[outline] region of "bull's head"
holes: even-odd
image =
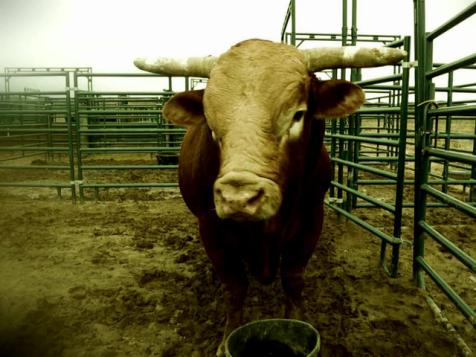
[[[187,126],[207,122],[220,149],[220,171],[214,185],[215,206],[219,217],[250,220],[261,220],[269,218],[276,214],[282,202],[282,178],[281,171],[288,143],[299,140],[303,131],[305,120],[341,117],[355,112],[364,102],[364,92],[356,85],[346,81],[335,80],[317,81],[312,72],[324,69],[343,67],[372,67],[397,63],[406,55],[404,51],[388,48],[327,48],[300,50],[288,45],[259,40],[248,40],[234,46],[220,57],[193,58],[183,61],[162,58],[152,61],[141,59],[135,60],[135,65],[144,70],[159,74],[210,77],[205,90],[180,93],[171,98],[164,108],[164,116],[174,123]]]

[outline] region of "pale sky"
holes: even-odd
[[[281,26],[290,0],[52,0],[0,0],[0,72],[5,67],[92,67],[94,72],[140,72],[132,65],[135,57],[218,55],[239,41],[250,38],[259,38],[280,41]],[[358,33],[363,34],[413,35],[413,0],[358,0]],[[340,33],[342,25],[341,0],[296,0],[297,6],[297,32]],[[474,53],[473,38],[476,31],[476,19],[474,15],[470,20],[436,42],[435,61],[446,62]],[[432,30],[471,4],[473,0],[427,0],[427,29]],[[14,80],[19,90],[30,85],[27,78]],[[336,42],[323,44],[309,42],[302,47],[340,45]],[[348,0],[349,11],[348,26],[351,26],[351,0]],[[107,87],[123,86],[109,81]],[[36,82],[32,87],[41,89],[43,85]],[[380,44],[361,43],[362,46],[376,46]]]

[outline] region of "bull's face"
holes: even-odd
[[[210,78],[202,99],[191,106],[182,99],[186,94],[180,94],[167,103],[164,113],[167,118],[177,123],[184,124],[179,118],[187,117],[190,121],[192,112],[203,114],[220,149],[220,172],[214,184],[214,200],[217,214],[221,218],[229,218],[237,220],[262,220],[270,218],[276,214],[281,204],[282,194],[281,190],[283,177],[282,171],[285,166],[288,142],[299,140],[305,127],[305,120],[319,120],[314,117],[341,116],[353,112],[362,104],[364,97],[360,88],[348,82],[340,81],[318,82],[308,72],[304,56],[293,47],[262,41],[247,41],[232,48],[220,58],[210,74]],[[321,96],[317,101],[323,105],[312,105],[314,113],[308,113],[309,99],[317,94]]]
[[[281,205],[280,170],[283,159],[283,142],[290,133],[295,113],[305,112],[307,101],[306,96],[309,86],[309,80],[305,66],[299,57],[276,52],[277,48],[288,50],[293,48],[274,44],[270,42],[259,42],[249,41],[236,46],[221,57],[211,74],[204,96],[204,109],[208,124],[220,148],[221,160],[219,174],[214,186],[214,199],[218,217],[251,220],[267,219],[275,214]],[[303,125],[300,117],[301,124],[294,120],[294,131]],[[277,66],[274,59],[280,62]]]
[[[164,114],[167,119],[179,125],[197,125],[206,121],[220,150],[220,170],[214,184],[214,199],[217,215],[224,219],[255,221],[268,219],[278,212],[282,200],[283,170],[287,159],[287,148],[289,143],[301,140],[307,121],[347,115],[357,110],[364,100],[363,91],[357,86],[347,81],[317,81],[309,70],[309,60],[304,53],[291,46],[260,40],[249,40],[234,46],[217,60],[209,74],[210,78],[205,91],[193,91],[176,94],[164,107]]]

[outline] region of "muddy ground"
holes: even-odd
[[[101,201],[88,200],[81,204],[73,204],[68,197],[57,198],[52,190],[24,189],[1,189],[0,195],[0,356],[97,356],[104,357],[127,356],[214,356],[225,323],[221,288],[199,241],[195,219],[187,210],[177,190],[117,190],[101,195]],[[305,296],[311,322],[320,332],[322,339],[321,356],[456,356],[461,353],[454,338],[435,319],[422,291],[416,288],[411,276],[411,244],[403,245],[399,278],[389,278],[378,266],[380,240],[327,210],[323,236],[307,270]],[[472,307],[476,306],[476,280],[442,250],[430,247],[428,259],[443,273]],[[252,282],[246,304],[247,320],[282,316],[282,294],[279,282],[265,288]],[[430,211],[434,224],[438,225],[475,257],[476,229],[474,220],[456,218],[447,210]],[[474,328],[455,311],[450,302],[428,283],[428,288],[435,296],[438,306],[449,315],[459,334],[475,352],[476,346]],[[363,216],[377,226],[386,226],[388,218],[370,211]],[[408,212],[404,218],[404,230],[409,234],[411,218]]]

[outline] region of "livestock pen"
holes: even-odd
[[[7,68],[1,76],[5,90],[0,93],[0,167],[2,247],[0,266],[4,283],[1,302],[11,313],[4,316],[11,328],[0,325],[1,346],[21,355],[36,350],[39,355],[103,355],[112,354],[209,356],[215,351],[222,323],[221,290],[198,242],[195,222],[182,203],[177,188],[177,157],[184,130],[164,122],[162,106],[176,92],[204,85],[206,81],[198,78],[172,77],[134,73],[95,73],[90,67],[66,68]],[[450,63],[433,63],[433,41],[476,12],[475,3],[429,32],[425,25],[425,0],[414,0],[415,24],[414,36],[362,34],[357,31],[358,3],[352,0],[351,28],[347,24],[350,7],[342,0],[342,33],[298,33],[297,1],[291,0],[284,20],[281,41],[300,47],[310,43],[333,42],[339,45],[381,45],[403,48],[410,54],[403,63],[375,74],[372,70],[332,71],[317,74],[321,79],[334,78],[350,79],[364,88],[368,100],[362,109],[351,117],[328,122],[326,141],[335,172],[328,198],[324,234],[309,267],[305,302],[311,314],[310,321],[320,330],[323,340],[322,355],[435,355],[468,354],[475,350],[475,278],[476,136],[475,84],[465,81],[476,70],[474,53]],[[250,300],[249,319],[279,315],[279,283],[267,290],[252,284],[255,297]],[[13,348],[7,341],[19,342]]]

